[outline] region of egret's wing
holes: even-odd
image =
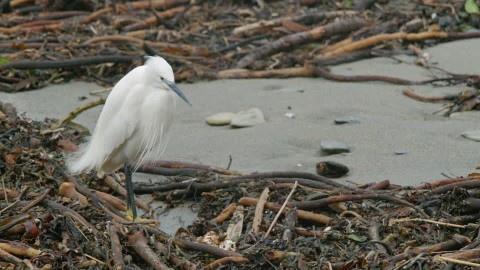
[[[94,135],[94,139],[98,138],[99,139],[95,142],[97,149],[101,149],[102,154],[101,163],[102,163],[113,154],[114,154],[116,149],[129,140],[133,133],[138,129],[138,125],[141,120],[141,118],[139,114],[143,98],[141,94],[136,94],[141,91],[142,91],[143,85],[139,84],[131,88],[123,100],[118,100],[120,107],[115,110],[106,110],[99,119],[97,126],[99,128]]]
[[[100,167],[113,151],[132,135],[136,127],[136,123],[139,107],[134,104],[138,104],[140,97],[134,93],[141,90],[143,86],[141,83],[142,74],[144,70],[143,66],[134,69],[121,79],[115,86],[110,93],[103,108],[98,120],[94,131],[89,143],[81,149],[79,156],[72,157],[69,161],[69,167],[72,172],[88,171],[96,167]]]
[[[123,104],[127,99],[127,97],[132,89],[140,84],[141,84],[142,78],[145,71],[145,66],[141,66],[132,70],[128,73],[114,86],[107,99],[97,122],[94,133],[98,130],[105,126],[98,124],[108,122],[113,118],[113,116],[122,110]]]

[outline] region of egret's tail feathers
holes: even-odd
[[[95,161],[91,154],[92,151],[90,146],[89,148],[88,144],[87,146],[83,146],[79,148],[81,149],[67,158],[67,166],[69,170],[72,174],[78,174],[84,171],[88,171],[92,170],[95,166]]]

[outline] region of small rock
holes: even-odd
[[[480,130],[472,130],[470,131],[466,131],[461,134],[464,137],[468,139],[480,142]]]
[[[322,162],[318,162],[316,165],[316,170],[317,174],[323,176],[331,178],[338,178],[346,175],[349,171],[348,167],[340,163],[332,161],[324,161]]]
[[[207,117],[205,119],[208,125],[215,126],[221,126],[230,124],[231,121],[235,114],[236,113],[228,112],[220,112],[222,113],[217,113]]]
[[[230,123],[231,126],[237,128],[244,127],[248,127],[263,123],[265,122],[265,119],[263,114],[261,110],[257,108],[252,108],[245,111],[241,111],[235,114],[232,119]]]
[[[404,149],[398,149],[394,151],[394,154],[397,155],[404,155],[408,153],[408,151]]]
[[[442,29],[445,28],[451,27],[455,25],[456,25],[456,20],[451,16],[439,16],[438,19],[438,23]]]
[[[286,118],[292,119],[296,117],[296,114],[293,112],[289,111],[285,113],[285,117],[288,117]]]
[[[345,153],[350,152],[350,146],[345,143],[337,141],[321,141],[320,145],[321,149],[325,154],[330,155],[334,154]]]
[[[128,265],[130,265],[130,262],[131,264],[133,258],[132,257],[131,255],[125,255],[124,258],[124,263]]]
[[[342,116],[340,117],[339,117],[334,120],[335,124],[350,124],[359,123],[360,121],[354,117],[352,116]]]

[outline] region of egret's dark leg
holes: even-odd
[[[124,170],[126,178],[126,182],[127,200],[127,215],[131,215],[134,221],[136,221],[135,220],[137,216],[135,200],[133,188],[132,175],[132,170],[131,166],[127,163],[125,163],[124,168]]]

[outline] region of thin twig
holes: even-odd
[[[83,104],[67,114],[65,117],[60,120],[59,120],[50,126],[50,130],[52,130],[56,129],[60,127],[65,123],[72,121],[75,118],[81,113],[89,109],[105,103],[106,99],[107,98],[99,98],[99,99]]]
[[[468,225],[463,225],[448,223],[433,220],[418,218],[402,218],[400,219],[391,219],[389,222],[389,226],[390,226],[396,223],[403,222],[411,222],[416,221],[430,223],[440,225],[457,228],[466,228],[467,226]]]
[[[30,203],[19,210],[19,212],[24,212],[39,204],[45,199],[49,196],[49,194],[53,188],[54,187],[51,187],[47,189],[43,194],[39,196],[34,200]]]
[[[480,268],[480,264],[466,261],[442,256],[436,256],[435,259],[439,259],[440,260],[457,264],[473,267]]]
[[[296,180],[295,183],[292,189],[287,197],[284,202],[274,219],[271,224],[266,233],[263,237],[263,239],[266,239],[275,225],[278,219],[287,205],[288,202],[296,189],[298,185],[298,183]]]

